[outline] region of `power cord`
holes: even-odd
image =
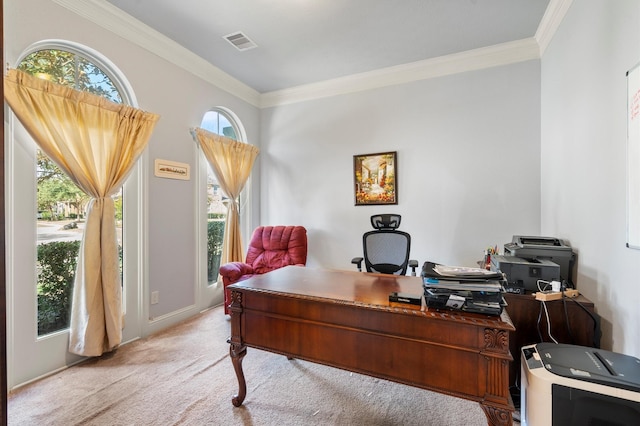
[[[541,280],[537,280],[536,284],[539,292],[540,291],[541,292],[546,291],[550,284],[550,282],[543,280],[539,279]],[[545,284],[545,286],[543,287],[541,287],[541,283]]]
[[[558,344],[558,342],[553,336],[551,333],[551,326],[548,311],[547,306],[545,301],[541,301],[542,306],[544,309],[545,314],[547,323],[547,330],[549,338],[556,344]]]
[[[544,340],[540,329],[542,314],[543,310],[544,311],[547,324],[547,332],[549,337],[554,343],[558,344],[558,342],[553,336],[551,332],[551,327],[549,315],[547,306],[545,301],[541,300],[540,310],[537,321],[537,329],[540,341],[543,342]],[[536,281],[537,289],[541,292],[545,291],[549,286],[550,282],[541,279]],[[544,287],[541,285],[544,284]],[[563,295],[564,298],[564,292]]]
[[[569,318],[566,301],[568,299],[575,303],[589,315],[593,321],[594,324],[593,329],[594,332],[593,337],[593,344],[595,348],[600,348],[600,321],[598,317],[591,312],[581,303],[574,298],[568,298],[564,296],[564,291],[570,288],[576,288],[565,280],[563,280],[561,286],[561,290],[563,293],[563,301],[567,330],[572,342],[575,343],[575,339],[573,335],[571,330]]]
[[[571,327],[570,320],[568,312],[567,298],[564,294],[564,287],[563,289],[563,298],[562,296],[563,309],[565,317],[565,323],[570,340],[572,344],[575,344],[575,340]]]
[[[581,308],[590,316],[594,323],[593,330],[594,330],[593,343],[595,348],[600,348],[600,321],[598,317],[591,312],[581,303],[574,299],[570,299],[575,303]]]
[[[572,332],[566,303],[567,299],[576,304],[590,316],[594,323],[593,328],[593,347],[600,348],[600,320],[582,304],[574,298],[570,298],[565,296],[564,292],[570,287],[566,281],[562,281],[561,288],[562,298],[566,325],[568,333],[572,343],[575,343],[575,338]],[[537,320],[537,330],[540,342],[544,342],[544,338],[540,329],[542,316],[542,312],[544,311],[547,322],[547,330],[549,338],[558,345],[558,341],[552,336],[550,323],[548,309],[544,300],[541,300],[540,310]],[[538,280],[536,284],[539,291],[545,291],[550,284],[550,282],[543,280]]]

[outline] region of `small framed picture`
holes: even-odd
[[[167,160],[157,159],[156,158],[155,163],[154,173],[157,177],[173,179],[186,180],[190,180],[190,168],[189,164],[176,162]]]
[[[355,197],[355,206],[368,205],[377,205],[398,204],[397,185],[397,151],[371,154],[354,155],[353,160],[354,167]]]

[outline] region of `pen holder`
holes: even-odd
[[[485,254],[483,261],[483,266],[486,270],[490,270],[491,268],[491,254],[487,253],[488,254]]]

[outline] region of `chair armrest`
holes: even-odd
[[[244,275],[253,274],[254,270],[252,266],[248,264],[241,262],[231,262],[220,266],[219,272],[221,276],[226,277],[230,282],[234,282],[240,279]]]
[[[358,271],[362,272],[362,268],[361,266],[363,259],[363,257],[356,257],[351,260],[351,263],[357,265]]]
[[[416,276],[416,268],[418,267],[418,263],[417,260],[409,260],[408,266],[412,269],[412,273],[411,274],[412,276]]]

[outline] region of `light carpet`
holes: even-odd
[[[247,384],[247,395],[242,407],[234,407],[230,400],[239,388],[229,355],[229,346],[226,341],[230,333],[230,323],[220,306],[164,331],[121,347],[114,353],[90,360],[12,392],[8,399],[8,425],[326,425],[487,425],[486,417],[478,403],[312,363],[299,360],[289,360],[284,356],[250,348],[242,362]]]

